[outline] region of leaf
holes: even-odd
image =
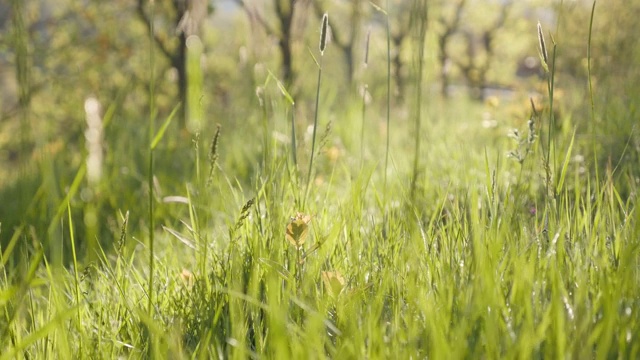
[[[315,63],[318,68],[322,68],[321,67],[318,61],[313,54],[310,48],[308,48],[309,53],[314,61]]]
[[[342,291],[345,285],[345,280],[343,276],[337,271],[323,271],[321,275],[323,282],[329,293],[333,297],[337,297]]]
[[[177,239],[190,248],[195,250],[196,248],[195,244],[190,240],[186,237],[177,231],[172,229],[165,226],[162,226],[163,229],[172,235]]]
[[[172,120],[176,114],[178,109],[180,108],[180,104],[179,104],[174,107],[174,108],[163,124],[162,126],[154,138],[151,144],[151,150],[154,150],[162,138],[165,132]]]
[[[291,274],[285,267],[278,263],[272,260],[265,258],[259,258],[258,261],[262,264],[267,266],[273,269],[281,276],[283,280],[288,281],[291,276]]]
[[[279,79],[269,70],[268,69],[269,77],[274,79],[278,88],[282,94],[290,104],[290,105],[294,105],[295,103],[294,99],[293,98]]]
[[[374,7],[375,10],[384,14],[385,15],[387,15],[387,12],[379,6],[374,3],[371,1],[369,2],[372,7]]]
[[[311,216],[301,213],[297,213],[296,216],[291,219],[291,222],[287,225],[286,232],[285,236],[288,241],[297,248],[299,248],[303,245],[307,238],[309,229],[308,225],[311,220]]]

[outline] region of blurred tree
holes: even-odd
[[[451,81],[456,77],[462,78],[470,96],[475,99],[482,99],[486,94],[485,88],[505,81],[511,83],[520,59],[533,53],[526,49],[532,49],[535,56],[535,45],[530,40],[536,37],[529,36],[531,23],[535,24],[537,14],[536,7],[531,3],[519,3],[512,0],[495,1],[485,3],[471,2],[467,0],[457,0],[453,2],[440,1],[436,7],[439,14],[436,24],[437,58],[439,67],[440,93],[444,98],[449,96]]]
[[[396,103],[402,103],[405,99],[404,95],[406,86],[405,81],[407,76],[406,63],[408,57],[404,56],[403,51],[406,42],[411,37],[412,23],[413,19],[412,10],[415,3],[411,0],[403,0],[379,1],[370,3],[383,11],[374,13],[373,22],[381,28],[386,29],[387,20],[389,21],[390,61],[392,69],[391,75],[395,83],[395,87],[392,91],[393,97]]]
[[[593,1],[571,3],[558,5],[556,9],[558,21],[556,31],[552,28],[551,32],[556,40],[558,52],[556,66],[559,75],[556,83],[573,87],[574,114],[572,118],[578,127],[579,131],[590,132],[598,144],[597,154],[598,158],[597,165],[602,169],[624,162],[640,164],[640,133],[638,129],[638,103],[640,103],[640,44],[637,40],[636,34],[640,33],[640,1],[610,0],[605,2],[598,1],[595,8],[591,38],[591,59],[588,58],[587,47],[589,36],[589,25]],[[637,188],[617,188],[623,198],[637,191]],[[640,167],[629,167],[631,177],[640,179]],[[593,90],[593,108],[591,104],[590,84]],[[572,99],[565,99],[566,103]]]
[[[411,35],[412,13],[413,6],[412,1],[395,0],[390,6],[389,15],[391,20],[390,25],[391,55],[391,62],[393,66],[393,77],[396,83],[396,88],[394,92],[394,97],[398,103],[402,103],[405,98],[405,78],[406,80],[405,69],[406,65],[405,58],[402,57],[402,49],[405,42]]]
[[[187,38],[192,35],[198,35],[204,19],[208,16],[209,9],[207,0],[177,0],[158,2],[153,1],[137,0],[137,14],[151,32],[151,24],[167,24],[158,30],[154,25],[153,38],[162,53],[177,72],[177,79],[179,98],[182,104],[187,104],[186,100],[188,84],[187,69]],[[150,9],[151,5],[155,8]]]
[[[463,28],[462,33],[466,43],[466,56],[460,57],[454,57],[454,61],[461,70],[463,75],[466,80],[472,98],[480,100],[484,99],[487,82],[487,74],[493,64],[496,49],[494,40],[498,32],[503,29],[508,17],[512,2],[508,1],[501,3],[497,17],[487,26],[481,29],[477,29],[467,25]]]
[[[640,46],[634,34],[640,33],[640,24],[637,20],[640,15],[640,1],[611,0],[604,3],[598,2],[595,9],[592,38],[592,74],[599,84],[614,85],[609,89],[617,95],[628,94],[630,90],[635,88],[640,78],[640,70],[637,65],[640,54]],[[558,25],[557,32],[553,32],[555,38],[562,53],[557,60],[557,64],[564,74],[577,79],[582,83],[584,78],[587,74],[587,55],[586,50],[592,1],[560,4],[557,9]]]
[[[449,78],[451,63],[451,57],[448,46],[453,35],[458,31],[463,11],[467,0],[460,0],[453,5],[453,15],[448,17],[443,8],[440,11],[440,15],[438,19],[438,24],[440,25],[441,29],[437,36],[438,42],[438,59],[440,67],[441,95],[446,98],[448,97]]]
[[[144,41],[148,28],[143,27],[136,3],[128,0],[96,1],[47,0],[33,1],[12,0],[8,27],[4,12],[0,18],[3,26],[11,30],[8,37],[0,37],[0,61],[2,106],[0,110],[0,198],[11,206],[0,206],[0,216],[4,229],[11,229],[19,224],[30,224],[41,237],[47,237],[52,250],[59,254],[69,249],[62,245],[61,204],[76,174],[80,174],[86,155],[85,137],[86,125],[83,109],[87,98],[96,98],[107,109],[113,105],[111,117],[121,121],[111,121],[101,144],[104,155],[104,172],[101,180],[90,186],[84,182],[78,183],[80,196],[76,195],[70,202],[79,235],[95,221],[83,216],[89,202],[102,220],[91,239],[110,240],[110,224],[117,222],[113,217],[127,195],[109,190],[114,186],[135,190],[144,186],[134,176],[141,160],[139,119],[146,110],[141,104],[147,91],[149,42]],[[179,49],[175,28],[185,33],[192,32],[200,11],[185,12],[177,25],[161,27],[170,9],[159,8],[154,14],[158,40],[166,44],[165,52]],[[160,111],[175,104],[173,85],[166,71],[158,71],[157,105]],[[23,172],[14,171],[21,158],[29,167]],[[158,69],[171,66],[173,62],[158,58]],[[11,136],[19,133],[22,123],[22,136]],[[174,30],[161,31],[170,27]]]
[[[295,43],[302,35],[306,26],[306,17],[304,16],[310,0],[274,0],[268,3],[272,5],[271,14],[268,9],[262,8],[256,4],[246,0],[235,0],[243,9],[252,24],[258,24],[268,35],[278,38],[278,45],[281,58],[281,69],[283,82],[290,92],[295,94],[296,90],[295,82],[297,75],[294,60],[295,55],[294,52]],[[265,5],[261,0],[258,4]],[[270,20],[272,14],[275,20]]]
[[[359,44],[361,34],[363,19],[366,15],[367,11],[371,7],[363,0],[354,0],[350,1],[333,1],[331,6],[325,1],[313,1],[314,9],[319,19],[326,12],[330,13],[329,19],[329,23],[331,30],[331,38],[332,44],[336,46],[342,52],[346,67],[347,77],[350,87],[353,83],[356,70],[356,49]],[[361,47],[364,49],[364,42]]]
[[[438,35],[438,58],[440,66],[441,93],[444,97],[448,96],[450,66],[455,65],[459,70],[466,83],[472,98],[480,100],[484,98],[484,90],[488,84],[487,74],[494,64],[497,49],[495,40],[501,31],[505,31],[513,1],[502,1],[493,12],[488,9],[486,4],[483,13],[497,14],[490,17],[484,17],[484,21],[474,20],[473,13],[478,11],[475,7],[468,7],[469,3],[465,0],[459,0],[453,7],[453,13],[448,19],[442,12],[438,22],[441,28]],[[457,39],[465,46],[456,48],[449,45],[453,39]]]
[[[16,80],[18,91],[18,107],[20,115],[20,132],[21,154],[25,154],[30,131],[29,126],[29,110],[31,103],[30,65],[28,45],[28,35],[24,17],[23,5],[21,1],[12,0],[11,7],[13,29],[12,44],[15,51],[15,68]]]

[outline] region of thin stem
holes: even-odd
[[[318,124],[319,102],[322,72],[322,61],[323,57],[321,55],[319,64],[316,96],[315,109],[314,122],[312,140],[312,144],[311,153],[308,171],[307,178],[307,182],[304,200],[303,201],[303,207],[304,207],[310,186],[313,166],[313,163],[315,152],[316,137]]]
[[[384,202],[386,205],[387,189],[387,175],[388,163],[390,144],[390,118],[391,96],[391,57],[390,44],[391,42],[390,35],[389,6],[389,1],[387,0],[386,5],[387,10],[386,17],[387,48],[387,109],[386,130],[387,134],[386,139],[385,166],[384,164]]]
[[[298,170],[297,153],[296,133],[295,126],[295,108],[292,104],[291,109],[291,116],[290,114],[291,122],[291,128],[292,150],[292,155],[294,166],[296,170],[296,175]]]
[[[13,26],[12,31],[13,39],[12,39],[15,50],[16,81],[18,86],[20,117],[20,173],[21,177],[26,173],[26,156],[30,134],[29,118],[30,96],[29,84],[30,82],[28,38],[24,21],[23,2],[18,0],[11,1],[12,15],[11,19]],[[21,191],[20,196],[21,200],[26,201],[27,195],[26,191]],[[23,186],[22,189],[27,189]]]
[[[67,201],[67,207],[69,226],[69,235],[71,244],[72,254],[72,259],[74,268],[74,272],[75,302],[77,307],[78,305],[77,314],[78,328],[82,330],[82,321],[81,308],[79,307],[80,301],[80,291],[79,282],[80,282],[78,274],[79,268],[77,260],[77,254],[75,244],[75,239],[73,219],[72,219],[70,203]],[[79,343],[80,355],[83,351],[83,337],[79,337]]]
[[[365,165],[364,164],[364,140],[365,130],[366,108],[366,99],[368,88],[369,87],[365,84],[363,87],[362,100],[362,115],[361,136],[361,166]]]
[[[268,171],[268,162],[270,158],[270,147],[271,147],[270,143],[269,128],[267,108],[267,104],[268,103],[264,102],[262,108],[262,114],[263,136],[263,143],[264,148],[263,155],[263,167],[267,173]]]
[[[427,27],[426,22],[427,8],[425,3],[419,3],[415,12],[416,18],[415,18],[419,23],[419,35],[418,39],[419,43],[418,48],[418,68],[416,90],[416,106],[415,129],[415,148],[413,168],[413,173],[410,190],[411,198],[414,198],[418,178],[419,162],[421,140],[420,131],[421,133],[422,107],[422,83],[424,67],[424,58],[426,29]]]
[[[546,164],[548,173],[547,176],[547,182],[546,186],[547,190],[547,194],[549,194],[549,188],[551,181],[550,166],[551,150],[551,146],[552,140],[554,143],[554,149],[555,147],[555,141],[554,137],[555,127],[554,104],[555,69],[556,51],[556,46],[555,41],[553,45],[552,63],[552,67],[550,72],[550,76],[547,83],[548,87],[549,103],[549,116],[547,146],[547,155]],[[555,156],[553,164],[555,170]]]
[[[154,21],[149,21],[149,32],[150,54],[149,63],[150,67],[149,104],[149,139],[150,143],[149,150],[148,177],[149,196],[148,200],[149,218],[149,272],[148,295],[148,306],[147,310],[150,317],[153,317],[153,300],[154,278],[154,213],[154,186],[153,182],[154,166],[154,152],[151,144],[154,138],[155,128],[155,123],[154,119],[155,113],[155,101],[154,97],[155,91],[155,77],[154,34]],[[151,19],[153,19],[154,15],[154,3],[150,2]]]
[[[594,15],[595,11],[596,1],[594,0],[592,7],[590,18],[588,39],[587,54],[588,79],[591,111],[591,131],[593,139],[593,143],[595,147],[595,108],[594,101],[592,80],[591,71],[591,61],[592,57],[591,52],[592,36],[592,32]]]

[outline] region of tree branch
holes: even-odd
[[[234,2],[240,6],[246,14],[250,21],[255,21],[263,28],[267,35],[280,37],[279,32],[272,27],[260,14],[257,10],[251,9],[247,3],[243,0],[234,0]]]
[[[154,32],[152,35],[156,43],[163,54],[169,59],[171,63],[175,63],[177,59],[175,54],[171,51],[169,49],[166,43]],[[137,0],[137,14],[145,24],[149,27],[149,31],[151,31],[151,25],[153,20],[148,16],[144,10],[143,0]]]
[[[452,34],[456,32],[460,22],[463,10],[466,4],[466,0],[460,0],[456,5],[454,16],[451,22],[448,22],[442,15],[438,21],[445,29],[445,31],[442,37],[447,38],[451,36]]]

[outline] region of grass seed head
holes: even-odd
[[[530,100],[530,104],[532,109],[533,116],[536,117],[538,116],[538,111],[537,111],[535,103],[533,97],[530,97],[529,100]]]
[[[528,124],[528,136],[527,140],[529,144],[529,145],[533,144],[536,138],[535,122],[533,117],[531,117],[528,121],[527,126]]]
[[[219,155],[218,152],[218,144],[220,136],[221,125],[218,123],[216,131],[211,144],[208,155],[210,166],[209,176],[207,181],[207,185],[211,185],[213,181],[213,175]]]
[[[546,46],[544,36],[540,22],[538,22],[537,25],[537,30],[539,45],[540,56],[543,63],[542,65],[548,73],[548,55]]]
[[[368,67],[369,48],[370,38],[371,33],[371,29],[369,28],[367,32],[365,43],[365,47],[364,66],[365,68]]]
[[[127,235],[127,229],[129,218],[129,211],[127,211],[123,218],[123,222],[121,228],[121,232],[119,240],[117,243],[116,248],[118,255],[122,255],[122,253],[125,243]]]
[[[249,216],[249,212],[255,202],[255,198],[253,198],[248,201],[245,204],[241,210],[240,216],[239,216],[233,229],[234,232],[240,229],[245,219]]]
[[[323,16],[322,20],[321,31],[320,41],[319,48],[322,56],[326,48],[328,39],[328,15],[326,12]]]

